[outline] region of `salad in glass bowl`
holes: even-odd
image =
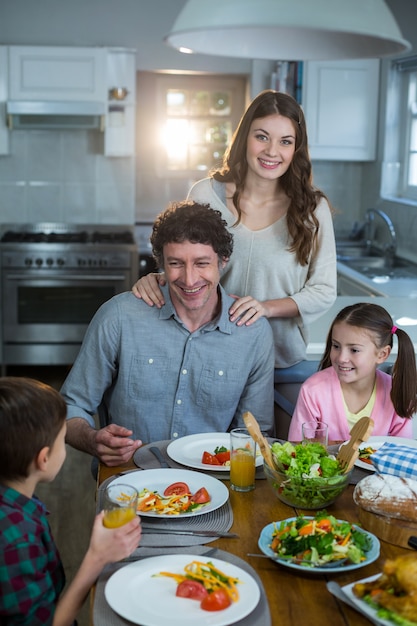
[[[320,509],[332,504],[343,492],[349,483],[351,472],[344,473],[340,464],[334,455],[330,454],[324,446],[318,443],[305,443],[295,444],[274,442],[271,447],[275,470],[264,462],[264,471],[268,481],[277,497],[286,504],[309,510]]]

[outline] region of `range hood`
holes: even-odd
[[[12,100],[7,102],[6,107],[6,111],[9,129],[94,129],[103,130],[104,126],[105,104],[101,102],[87,102],[33,101],[22,101]]]

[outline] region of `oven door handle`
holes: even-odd
[[[77,275],[65,274],[57,276],[56,274],[47,276],[38,276],[31,274],[22,275],[20,274],[8,274],[5,278],[8,280],[27,281],[28,279],[32,280],[37,278],[41,280],[50,279],[54,280],[58,279],[64,281],[76,280],[81,281],[102,281],[115,280],[124,281],[126,277],[125,275],[107,274],[108,275],[98,274],[85,274]]]

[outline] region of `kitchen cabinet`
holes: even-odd
[[[135,156],[136,61],[135,50],[126,48],[82,47],[11,46],[0,51],[0,67],[4,66],[4,71],[0,72],[0,107],[5,106],[6,100],[21,102],[88,103],[102,104],[105,115],[100,119],[103,140],[100,144],[105,156],[114,157]],[[2,127],[0,121],[0,154],[7,154],[9,135],[6,126]],[[114,88],[123,88],[126,95],[120,99],[115,95]],[[1,119],[7,119],[4,114]]]
[[[321,160],[370,161],[376,159],[376,144],[378,115],[379,67],[380,63],[378,59],[361,60],[305,62],[303,73],[303,89],[302,103],[306,118],[311,158]]]
[[[135,156],[135,119],[136,97],[136,61],[135,50],[120,48],[111,48],[107,50],[106,65],[106,93],[107,107],[105,121],[104,152],[106,156]],[[116,89],[125,91],[117,96]]]
[[[8,96],[8,50],[6,46],[0,46],[0,155],[5,155],[9,154],[9,134],[7,126],[6,103]]]
[[[14,100],[64,101],[103,102],[106,98],[106,84],[105,80],[106,48],[79,47],[9,46],[9,55],[10,88],[9,99]]]

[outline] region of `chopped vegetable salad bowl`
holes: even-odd
[[[309,510],[315,510],[327,507],[335,501],[343,492],[348,485],[351,472],[327,478],[320,477],[308,478],[298,477],[292,476],[271,468],[265,462],[264,469],[266,477],[276,496],[283,502],[291,506]]]
[[[293,445],[288,442],[283,444],[275,443],[271,446],[275,469],[264,463],[264,471],[267,479],[276,496],[286,504],[308,510],[315,510],[325,508],[334,502],[348,486],[352,472],[343,473],[338,461],[320,444],[313,443]]]

